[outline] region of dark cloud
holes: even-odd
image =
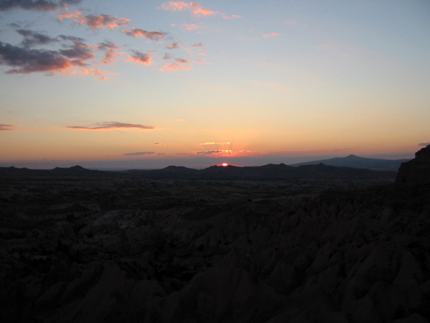
[[[155,153],[153,152],[136,152],[132,153],[127,153],[123,155],[130,156],[146,155],[150,155]]]
[[[111,42],[107,41],[106,42],[98,44],[97,47],[97,49],[105,51],[112,50],[120,48]]]
[[[12,130],[13,128],[13,126],[12,125],[4,124],[0,124],[0,131],[5,131]]]
[[[54,43],[60,41],[56,38],[54,38],[47,35],[24,29],[20,29],[16,31],[25,38],[24,39],[21,44],[25,47],[33,47],[37,45],[46,45]]]
[[[7,25],[13,28],[21,28],[21,25],[20,25],[16,23],[11,23]]]
[[[0,64],[14,67],[7,71],[8,74],[19,73],[28,74],[26,73],[41,72],[47,72],[51,74],[57,72],[61,72],[71,68],[77,64],[77,61],[71,61],[66,57],[62,56],[59,52],[50,50],[43,50],[23,48],[0,42]]]
[[[202,154],[207,155],[216,154],[224,152],[223,150],[212,150],[208,151],[197,151],[196,154]]]
[[[165,53],[165,55],[163,57],[164,60],[167,60],[172,59],[172,55],[168,53]]]
[[[419,143],[419,146],[425,146],[425,147],[429,145],[430,145],[430,142],[425,142],[427,143]]]
[[[59,1],[49,0],[0,0],[0,11],[4,11],[14,9],[20,9],[42,11],[49,11],[65,7],[72,4],[77,4],[81,2],[81,0],[63,0]]]
[[[46,72],[51,75],[55,73],[66,73],[75,72],[69,69],[77,66],[82,67],[87,65],[85,61],[96,57],[91,46],[84,43],[84,39],[72,36],[61,35],[57,37],[53,37],[25,29],[21,29],[16,31],[25,38],[19,46],[15,46],[7,43],[0,42],[0,64],[13,67],[5,73],[19,73],[26,74],[36,72]],[[57,42],[61,42],[62,49],[56,50],[36,49],[31,47],[39,45],[48,45]]]
[[[168,34],[163,32],[149,31],[144,30],[142,29],[134,28],[131,30],[122,30],[122,33],[126,34],[126,35],[134,37],[140,37],[149,39],[153,40],[157,40],[166,36]]]
[[[98,123],[94,126],[67,126],[67,128],[82,130],[103,130],[110,129],[125,128],[129,128],[144,129],[146,130],[150,129],[154,129],[154,127],[152,126],[148,126],[137,124],[133,124],[117,122],[100,122],[102,123]]]
[[[68,58],[77,59],[74,61],[76,65],[83,66],[87,65],[83,61],[95,58],[96,55],[92,52],[92,48],[91,46],[84,43],[82,39],[74,37],[68,36],[61,36],[69,39],[73,43],[72,47],[63,50],[59,50],[60,53]]]

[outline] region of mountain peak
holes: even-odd
[[[70,169],[77,170],[83,170],[86,168],[83,168],[83,167],[79,165],[75,165],[75,166],[70,167]]]
[[[351,154],[346,157],[344,158],[357,158],[359,157],[353,154]]]

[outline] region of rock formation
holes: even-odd
[[[415,154],[415,159],[405,163],[402,163],[397,175],[396,181],[396,185],[405,185],[412,186],[417,185],[426,184],[430,183],[430,145],[426,146],[428,147],[423,148]]]
[[[430,191],[425,187],[397,189],[392,185],[358,189],[333,189],[315,192],[307,185],[297,194],[297,184],[280,182],[189,181],[93,180],[0,180],[0,322],[78,323],[228,322],[415,323],[426,323],[430,317]]]

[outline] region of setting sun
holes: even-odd
[[[220,164],[224,167],[226,167],[230,165],[227,163],[224,163]]]

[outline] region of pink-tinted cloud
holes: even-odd
[[[205,145],[203,146],[208,145],[227,145],[225,144],[229,145],[231,143],[229,142],[205,142],[203,143],[198,144],[201,145]]]
[[[229,16],[225,15],[227,14],[221,13],[221,16],[225,19],[240,18],[242,17],[239,15],[235,15]]]
[[[171,44],[166,46],[166,48],[171,49],[175,49],[180,47],[180,45],[176,42],[175,42]]]
[[[78,11],[73,14],[63,14],[58,16],[58,20],[69,19],[74,19],[75,22],[81,25],[85,25],[84,24],[93,29],[103,28],[110,29],[118,28],[118,27],[126,25],[131,21],[125,18],[120,18],[109,15],[104,14],[94,15],[83,15]]]
[[[94,126],[67,126],[67,128],[81,130],[99,130],[120,129],[138,129],[147,130],[154,129],[154,127],[152,126],[147,126],[138,124],[134,124],[117,122],[100,122],[102,123],[98,123]]]
[[[153,64],[152,57],[150,54],[142,53],[138,51],[133,51],[133,54],[128,56],[130,57],[124,60],[128,62],[134,62],[139,63],[145,65],[149,65]]]
[[[75,13],[68,13],[60,14],[58,17],[59,20],[68,19],[72,19],[77,18],[82,15],[82,12],[78,11],[75,11]]]
[[[298,24],[298,22],[294,19],[290,19],[284,22],[286,23],[283,24],[287,25],[292,26],[297,26]]]
[[[140,37],[149,39],[153,40],[157,40],[166,36],[168,34],[163,32],[149,31],[144,30],[142,29],[134,28],[131,30],[122,30],[122,33],[126,34],[126,35],[134,37]]]
[[[197,29],[198,29],[198,25],[194,24],[184,24],[185,28],[190,31]]]
[[[170,2],[162,5],[161,8],[167,11],[177,11],[188,10],[192,11],[193,15],[197,16],[220,15],[225,19],[238,18],[240,18],[240,16],[236,15],[229,16],[224,13],[222,13],[218,11],[213,11],[209,9],[204,8],[200,5],[196,3],[192,2],[187,3],[187,2],[180,1],[174,2],[176,1],[170,1]]]
[[[269,34],[265,34],[262,36],[267,38],[268,37],[275,37],[281,35],[278,33],[274,32]]]
[[[104,64],[108,65],[113,63],[116,62],[116,58],[118,55],[117,51],[119,47],[112,43],[108,41],[107,42],[101,43],[95,46],[96,49],[101,50],[105,52],[105,56],[101,63]]]
[[[161,69],[161,71],[172,71],[183,70],[187,70],[191,69],[192,66],[191,63],[184,59],[178,58],[176,58],[174,63],[166,64],[163,65],[164,69]]]
[[[0,131],[8,131],[13,130],[13,126],[12,125],[4,124],[0,124]]]
[[[97,69],[93,69],[83,68],[80,73],[85,75],[100,76],[101,81],[102,80],[106,80],[107,78],[106,74],[107,75],[115,75],[115,73],[109,72],[103,70]]]
[[[212,15],[216,13],[212,10],[206,9],[197,4],[193,2],[188,3],[181,1],[173,2],[175,1],[171,1],[167,4],[163,4],[161,8],[167,11],[190,10],[191,10],[195,16],[206,15]]]
[[[196,44],[191,44],[191,47],[203,47],[203,44],[201,43],[194,43]]]

